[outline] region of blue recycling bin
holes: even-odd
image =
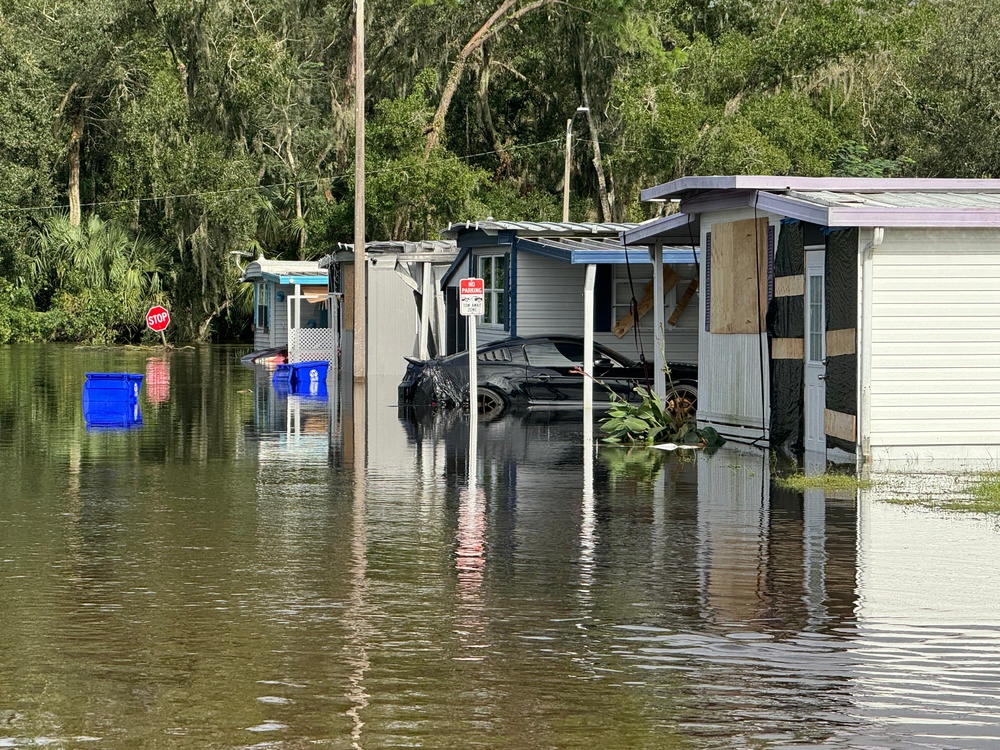
[[[144,375],[139,374],[125,373],[87,373],[82,394],[82,404],[85,421],[88,428],[109,429],[127,429],[143,424],[139,404],[139,395]]]
[[[272,383],[278,396],[290,394],[313,397],[322,399],[328,396],[326,383],[329,365],[328,361],[307,361],[278,365],[272,378]]]

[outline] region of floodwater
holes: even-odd
[[[579,414],[534,414],[479,425],[474,462],[464,415],[407,417],[393,408],[395,383],[372,383],[368,390],[367,449],[355,440],[360,422],[337,399],[279,395],[266,377],[240,366],[236,349],[203,347],[167,353],[46,346],[0,348],[0,747],[115,748],[794,748],[997,748],[1000,741],[1000,533],[992,519],[900,507],[867,496],[834,498],[772,489],[767,455],[730,446],[711,456],[603,448],[587,455]],[[85,372],[142,372],[146,377],[130,429],[87,426],[80,401]]]

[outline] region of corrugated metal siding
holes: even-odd
[[[915,456],[932,448],[936,457],[965,456],[977,445],[986,457],[1000,455],[1000,232],[989,230],[939,231],[887,230],[883,245],[874,252],[871,348],[871,439],[874,457],[909,451]]]
[[[380,263],[374,266],[368,265],[367,278],[369,334],[368,353],[368,374],[373,377],[385,377],[401,379],[406,368],[404,357],[416,355],[416,342],[418,330],[417,309],[412,289],[396,274],[393,263]]]
[[[769,431],[770,398],[769,389],[770,376],[767,355],[766,334],[712,334],[699,325],[699,392],[698,419],[700,424],[712,423],[720,432],[732,436],[748,438],[766,437]],[[702,243],[705,247],[705,233],[711,231],[711,223],[729,222],[756,217],[753,211],[721,211],[702,218]],[[701,267],[701,289],[707,288],[705,274],[709,264],[703,261]],[[705,294],[700,302],[699,321],[706,321]],[[780,217],[769,216],[772,222]]]

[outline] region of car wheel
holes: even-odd
[[[490,388],[481,386],[477,388],[477,396],[478,414],[483,417],[491,419],[500,416],[507,408],[507,400],[502,394]]]
[[[683,383],[678,383],[667,393],[665,401],[667,410],[675,419],[685,421],[695,419],[697,410],[697,389],[694,385]]]

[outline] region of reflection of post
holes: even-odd
[[[580,592],[585,604],[590,605],[590,593],[593,583],[596,543],[596,521],[594,487],[594,455],[595,451],[592,420],[584,419],[583,467],[583,488],[580,539]]]
[[[825,563],[826,553],[825,549],[826,531],[826,503],[823,490],[806,490],[803,496],[803,551],[804,587],[806,594],[806,606],[810,623],[814,624],[826,620],[826,576]]]
[[[353,748],[361,748],[363,722],[360,712],[368,706],[368,697],[364,685],[364,676],[370,664],[367,652],[367,643],[369,628],[366,616],[367,565],[366,486],[365,480],[366,448],[365,440],[366,404],[366,389],[363,381],[355,381],[353,392],[353,441],[354,495],[353,499],[351,575],[351,592],[347,616],[348,640],[350,647],[349,659],[352,669],[349,679],[350,686],[347,697],[352,706],[347,712],[354,722],[351,735]]]

